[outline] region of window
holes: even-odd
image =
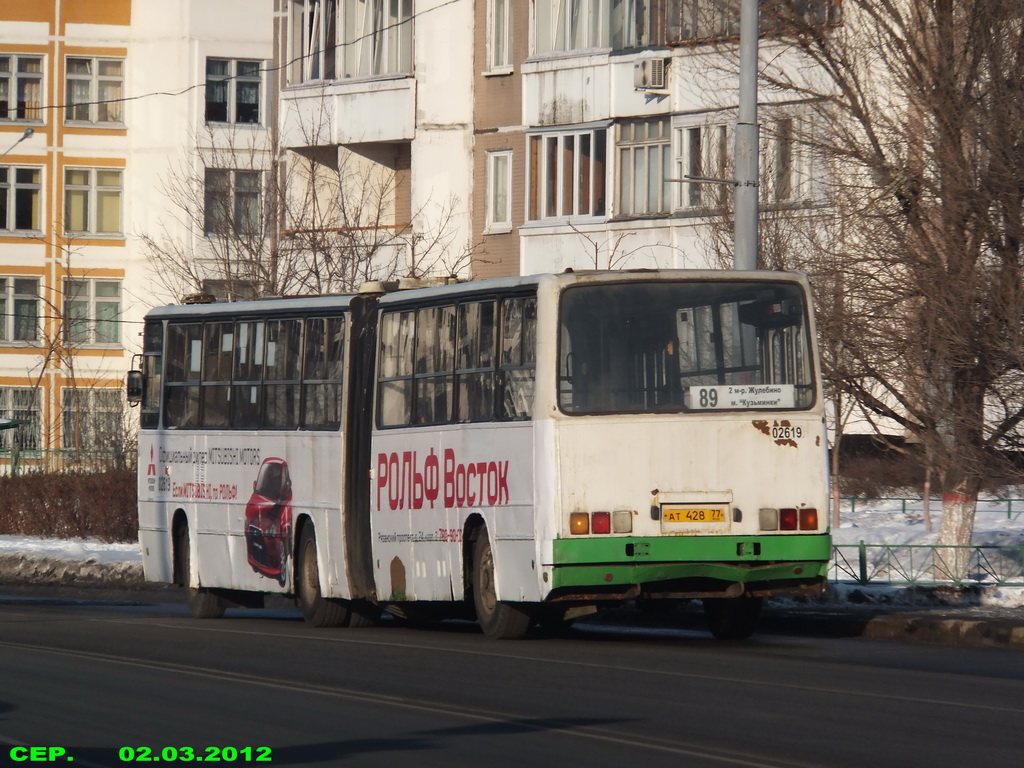
[[[532,413],[536,336],[536,301],[532,296],[499,300],[489,299],[467,301],[457,304],[385,312],[381,318],[377,400],[377,423],[379,428],[528,418]]]
[[[21,120],[42,121],[42,56],[1,55],[0,60],[0,120]]]
[[[28,167],[0,166],[0,231],[40,231],[41,169]]]
[[[250,234],[263,233],[261,171],[250,171],[208,168],[205,172],[205,193],[204,230],[207,235]]]
[[[6,430],[0,430],[0,447],[6,450],[38,450],[41,445],[41,393],[38,388],[0,387],[0,417],[22,422],[18,427]]]
[[[69,57],[66,62],[66,121],[97,123],[122,123],[123,66],[124,61],[117,59]]]
[[[509,231],[512,227],[512,218],[511,203],[512,197],[511,178],[512,150],[501,150],[487,153],[486,158],[487,182],[487,204],[486,229],[492,231]]]
[[[668,42],[709,41],[739,35],[740,12],[741,0],[668,0]],[[839,24],[842,17],[842,0],[760,0],[760,26],[762,35],[777,34],[806,25],[818,26]]]
[[[119,449],[123,431],[122,417],[123,411],[123,399],[120,389],[97,389],[66,387],[61,392],[62,414],[62,447],[66,449],[93,451]]]
[[[649,120],[633,120],[625,122],[620,126],[619,153],[620,211],[621,215],[646,215],[671,212],[671,191],[667,180],[670,176],[671,162],[671,137],[668,117]]]
[[[535,0],[535,52],[541,53],[582,49],[608,45],[608,0]]]
[[[344,371],[344,316],[327,317],[250,319],[237,321],[222,319],[204,323],[173,323],[168,325],[164,424],[172,428],[219,427],[237,429],[277,428],[326,430],[340,428],[342,407],[341,388]],[[159,334],[159,326],[154,326],[154,335]],[[148,426],[156,426],[154,418]]]
[[[65,339],[70,343],[120,345],[121,341],[120,316],[121,312],[121,282],[116,280],[82,279],[65,279]]]
[[[333,79],[337,77],[359,77],[412,72],[412,35],[413,21],[412,0],[294,0],[292,7],[292,40],[294,65],[291,72],[292,82],[303,82]]]
[[[605,216],[605,178],[606,128],[596,128],[568,133],[530,135],[529,140],[530,185],[529,196],[529,216],[531,220],[575,216]]]
[[[511,7],[513,0],[489,0],[487,8],[487,57],[486,68],[488,72],[497,72],[510,71],[513,67],[511,44]]]
[[[256,124],[260,122],[260,108],[262,83],[261,62],[254,61],[208,58],[206,65],[206,85],[205,90],[206,122]]]
[[[333,79],[336,75],[336,61],[338,48],[337,27],[337,0],[293,0],[291,21],[293,57],[294,63],[290,78],[292,82],[304,82],[328,79]]]
[[[413,17],[413,0],[342,0],[341,49],[343,53],[342,77],[408,73],[412,71]]]
[[[804,295],[798,285],[779,282],[721,282],[692,280],[675,282],[586,285],[573,286],[562,293],[559,350],[559,403],[566,413],[669,412],[764,407],[782,409],[809,408],[816,398]],[[750,400],[735,393],[768,384],[776,397],[769,401]]]
[[[39,337],[39,279],[32,277],[0,277],[0,337],[0,341],[36,341]]]
[[[821,164],[817,161],[813,147],[808,142],[808,137],[813,128],[813,119],[808,115],[790,115],[768,121],[761,137],[760,197],[763,205],[779,205],[807,203],[814,201],[822,195],[822,186],[817,179]]]
[[[122,186],[122,171],[118,169],[99,168],[91,169],[69,169],[65,169],[65,231],[71,233],[118,234],[122,232],[121,216]]]
[[[706,123],[675,128],[676,160],[676,178],[687,179],[679,183],[680,196],[678,206],[682,209],[716,209],[721,206],[728,191],[728,184],[709,180],[725,180],[731,175],[731,132],[728,125]]]

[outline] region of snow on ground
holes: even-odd
[[[48,539],[0,534],[0,584],[104,584],[138,585],[142,583],[141,555],[137,543],[111,543],[82,539]],[[832,529],[833,544],[852,547],[842,550],[852,563],[857,561],[857,544],[895,546],[934,544],[941,516],[941,502],[936,499],[931,504],[932,531],[928,532],[922,502],[891,499],[844,501],[840,507],[839,526]],[[1024,499],[1015,499],[1008,505],[1006,501],[979,501],[973,544],[1024,548]],[[868,589],[852,582],[836,584],[830,592],[833,598],[845,600],[855,593],[861,601],[867,593],[869,601],[898,602],[906,589],[873,582]],[[1024,607],[1024,587],[989,587],[982,590],[978,598],[982,605],[1010,608]],[[1016,565],[1024,561],[1023,549],[1010,557]],[[873,559],[880,550],[874,549],[868,552]],[[1024,581],[1022,576],[1013,581]]]

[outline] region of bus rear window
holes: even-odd
[[[670,283],[628,283],[574,286],[564,291],[561,308],[559,370],[559,404],[564,412],[578,414],[760,409],[765,410],[803,409],[814,404],[813,364],[809,345],[806,303],[800,286],[786,283],[680,282]]]

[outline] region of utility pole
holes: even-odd
[[[753,270],[758,268],[758,220],[759,128],[757,122],[757,90],[759,22],[759,0],[742,0],[740,20],[740,57],[738,121],[735,132],[735,173],[734,268],[738,270]]]

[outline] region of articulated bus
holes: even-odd
[[[541,275],[388,291],[377,283],[354,295],[169,306],[147,313],[140,368],[128,375],[129,399],[141,403],[139,482],[140,541],[147,580],[183,585],[194,617],[219,617],[229,605],[259,606],[267,593],[292,596],[313,625],[366,625],[382,615],[475,617],[488,637],[520,637],[535,623],[554,623],[628,601],[655,606],[700,598],[715,637],[736,639],[753,633],[764,596],[821,593],[830,554],[824,413],[808,282],[798,273],[642,270]]]

